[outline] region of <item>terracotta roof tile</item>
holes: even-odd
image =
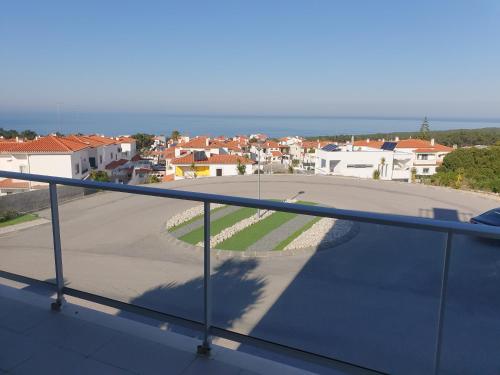
[[[113,161],[107,165],[106,164],[105,169],[110,170],[112,170],[127,163],[129,161],[125,159],[121,159],[119,160]]]
[[[90,147],[82,142],[71,139],[65,137],[47,136],[34,141],[18,143],[0,143],[0,152],[23,153],[69,153],[81,150]]]
[[[175,164],[179,165],[196,163],[194,164],[238,164],[238,159],[241,164],[254,164],[254,161],[250,160],[250,159],[235,155],[213,155],[210,157],[203,160],[199,160],[195,162],[194,158],[194,154],[190,154],[185,156],[173,159],[170,164]]]

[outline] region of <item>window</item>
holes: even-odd
[[[222,176],[222,169],[216,169],[216,176]]]
[[[81,164],[77,163],[75,165],[75,174],[79,174],[80,172],[80,165]]]
[[[111,151],[110,157],[111,155],[111,159],[113,159],[113,153]]]
[[[20,165],[19,168],[20,172],[23,173],[27,173],[27,166],[24,165]]]
[[[417,157],[418,160],[428,160],[429,155],[427,154],[418,154]]]
[[[347,168],[373,168],[373,165],[371,164],[349,164],[348,163]]]
[[[429,168],[423,168],[423,174],[428,174],[429,172]]]
[[[325,168],[326,166],[326,159],[321,159],[321,168]]]
[[[99,164],[102,164],[103,162],[103,158],[101,154],[99,157]]]

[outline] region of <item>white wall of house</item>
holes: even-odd
[[[118,146],[121,148],[121,152],[119,158],[120,159],[125,159],[129,160],[134,156],[136,155],[136,144],[137,143],[134,142],[130,143],[122,143]]]
[[[238,175],[237,165],[235,164],[211,164],[210,166],[209,164],[210,170],[210,177],[217,176],[217,170],[221,170],[222,174],[222,176],[229,176]],[[247,164],[246,167],[245,173],[246,175],[251,174],[253,172],[251,164]]]
[[[391,151],[342,151],[330,152],[319,149],[316,152],[315,174],[346,176],[364,178],[373,178],[373,174],[375,170],[380,170],[380,179],[387,180],[393,179],[393,165],[395,153]],[[399,169],[397,175],[397,179],[407,179],[411,176],[409,167],[404,169]],[[382,158],[385,161],[382,163]]]
[[[119,151],[120,147],[120,144],[113,144],[101,146],[97,148],[97,157],[96,163],[97,165],[97,169],[101,170],[105,170],[106,165],[113,161],[121,159],[121,152]]]

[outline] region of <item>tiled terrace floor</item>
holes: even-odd
[[[5,286],[0,284],[0,374],[147,374],[257,374],[261,373],[276,374],[305,374],[304,370],[301,370],[251,355],[220,347],[214,347],[213,355],[209,359],[195,355],[195,348],[198,343],[195,339],[76,305],[67,304],[61,312],[51,312],[50,307],[51,298]]]

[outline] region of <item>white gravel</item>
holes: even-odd
[[[323,218],[315,223],[309,229],[302,233],[289,244],[285,248],[285,250],[297,249],[307,247],[311,247],[328,244],[346,235],[351,229],[353,225],[352,221],[341,220],[330,218]]]
[[[204,205],[200,205],[188,209],[180,213],[175,215],[168,220],[166,226],[167,230],[174,227],[179,225],[199,215],[203,214],[204,210]],[[211,210],[224,206],[221,204],[211,204]]]

